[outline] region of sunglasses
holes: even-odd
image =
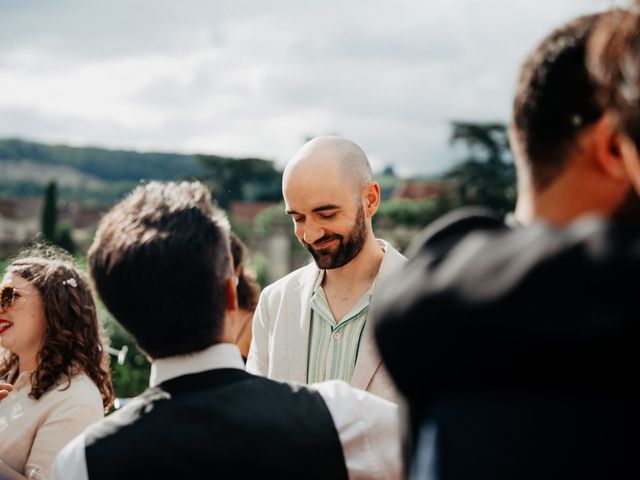
[[[13,286],[8,284],[3,287],[0,291],[0,306],[4,309],[8,309],[13,303],[16,297],[20,297],[20,295]]]

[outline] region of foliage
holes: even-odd
[[[238,159],[213,155],[186,155],[171,153],[146,153],[90,147],[76,147],[42,144],[16,139],[0,140],[0,162],[29,162],[37,165],[67,167],[97,181],[88,183],[60,184],[58,190],[60,198],[87,201],[102,204],[112,204],[142,181],[155,180],[167,181],[189,179],[201,179],[212,184],[215,196],[223,208],[227,208],[230,201],[235,199],[252,200],[270,200],[280,198],[280,184],[281,172],[275,169],[272,162],[255,158]],[[39,176],[34,172],[33,180],[18,180],[0,179],[0,196],[9,197],[40,195],[43,182],[34,179]]]
[[[148,386],[150,371],[150,364],[143,352],[137,346],[131,335],[119,325],[107,311],[102,304],[98,301],[98,310],[100,318],[106,334],[109,339],[110,347],[115,350],[120,350],[126,346],[128,350],[123,362],[121,365],[113,355],[111,358],[111,365],[112,379],[117,397],[124,398],[128,398],[136,396],[143,392]]]
[[[479,157],[488,161],[500,161],[504,160],[505,156],[509,151],[508,136],[506,126],[501,123],[481,123],[454,121],[452,124],[452,131],[450,137],[450,143],[454,144],[460,141],[466,144],[469,150],[474,152],[475,154],[480,153]]]
[[[276,169],[272,161],[255,158],[242,158],[238,159],[217,157],[208,155],[201,155],[197,157],[205,172],[200,178],[210,184],[213,196],[221,207],[227,209],[233,200],[261,201],[266,200],[279,200],[281,196],[281,186],[282,172]]]
[[[75,255],[77,249],[76,245],[72,237],[73,226],[70,222],[66,221],[58,224],[55,231],[54,243],[63,248],[69,252]]]
[[[381,198],[384,202],[384,200],[389,200],[394,192],[398,185],[402,183],[402,179],[396,176],[394,171],[392,167],[388,166],[385,169],[383,173],[374,175],[373,180],[379,184],[381,193]]]
[[[381,202],[376,214],[373,218],[373,223],[374,227],[390,228],[399,225],[423,227],[456,206],[452,202],[448,197],[444,196],[418,200],[400,199],[394,199]]]
[[[138,185],[140,181],[128,181],[118,181],[102,182],[99,187],[84,184],[70,185],[58,185],[58,198],[64,200],[72,199],[83,203],[88,206],[98,206],[109,205],[120,199]],[[0,197],[9,198],[30,197],[42,195],[43,185],[35,181],[20,181],[0,179]]]
[[[482,205],[493,209],[497,212],[503,214],[513,209],[516,196],[516,182],[514,165],[511,157],[506,126],[498,123],[485,123],[453,122],[450,140],[452,144],[462,142],[467,148],[468,157],[446,173],[443,177],[454,182],[461,205]]]
[[[171,180],[178,177],[202,174],[202,169],[194,156],[169,153],[142,153],[133,151],[113,150],[91,147],[74,147],[59,145],[48,145],[15,139],[0,140],[0,160],[29,160],[36,163],[71,166],[83,173],[108,181],[128,180],[135,181],[151,178],[165,180]]]
[[[268,261],[267,257],[263,254],[259,252],[252,252],[252,264],[256,277],[256,281],[263,289],[268,283],[268,277],[267,273],[268,269]]]
[[[268,235],[272,228],[276,223],[279,225],[291,225],[291,220],[286,216],[284,203],[280,203],[278,204],[264,209],[258,213],[254,220],[254,232],[256,236],[261,237]],[[293,233],[293,229],[291,226],[291,230]]]
[[[251,223],[243,219],[237,218],[230,215],[229,220],[232,232],[234,232],[245,244],[249,242],[252,236],[253,236]]]
[[[57,188],[56,183],[52,181],[47,184],[44,194],[43,206],[41,216],[41,227],[43,238],[47,241],[63,248],[72,254],[76,252],[76,247],[72,237],[73,226],[68,222],[58,223],[57,196]]]
[[[53,243],[55,239],[55,232],[58,220],[57,199],[57,191],[56,182],[50,181],[45,187],[43,204],[41,218],[41,229],[44,239],[45,239]]]
[[[289,257],[293,266],[299,265],[305,262],[308,258],[309,254],[300,243],[295,235],[292,220],[285,214],[285,206],[283,202],[279,204],[269,207],[261,211],[254,220],[254,241],[263,242],[276,231],[285,232],[289,237]],[[255,254],[254,261],[259,284],[264,287],[267,282],[267,272],[269,260],[268,258],[261,259]]]

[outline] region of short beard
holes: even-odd
[[[301,240],[302,245],[309,251],[320,269],[332,269],[339,268],[345,265],[358,255],[363,248],[367,235],[364,217],[364,210],[361,204],[359,206],[354,225],[349,234],[345,242],[343,235],[333,234],[326,235],[316,241],[316,243],[321,243],[329,240],[336,239],[340,241],[334,252],[329,249],[322,249],[318,250],[314,249],[312,245]]]

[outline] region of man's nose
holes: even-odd
[[[316,223],[312,221],[307,221],[305,224],[305,228],[303,237],[304,241],[308,244],[312,244],[319,239],[323,237],[325,233],[323,228],[322,228]]]

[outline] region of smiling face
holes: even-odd
[[[293,219],[295,235],[303,246],[310,252],[319,268],[332,269],[344,266],[359,254],[364,246],[371,228],[363,206],[362,192],[354,191],[354,183],[344,178],[344,172],[332,161],[314,163],[297,167],[286,175],[283,182],[283,191],[287,213]]]
[[[46,329],[46,322],[44,309],[39,292],[33,285],[17,274],[7,271],[0,285],[0,290],[7,285],[13,286],[15,290],[15,297],[12,303],[5,308],[0,305],[0,346],[18,356],[20,360],[20,371],[34,370],[37,366],[37,355],[42,345]]]
[[[331,226],[327,225],[325,235],[312,244],[307,243],[304,239],[299,240],[303,246],[310,252],[319,268],[324,269],[332,269],[342,267],[348,263],[359,254],[363,247],[366,240],[366,231],[363,208],[360,204],[356,214],[355,222],[346,237],[330,230]],[[296,225],[303,222],[297,222]]]

